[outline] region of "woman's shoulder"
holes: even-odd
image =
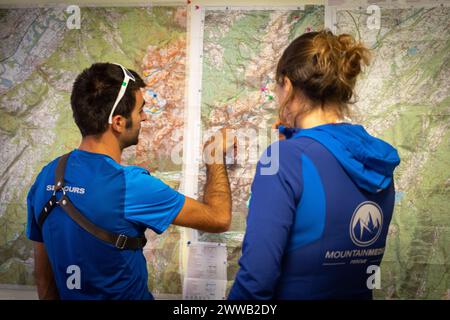
[[[303,155],[317,142],[308,138],[299,138],[297,139],[293,139],[281,140],[274,142],[267,147],[262,154],[258,163],[259,171],[262,175],[265,171],[268,174],[275,174],[283,172],[287,172],[290,174],[298,171],[301,167],[301,160]]]
[[[269,145],[264,152],[269,154],[278,154],[282,157],[295,157],[300,156],[313,146],[318,143],[316,140],[306,137],[301,137],[293,139],[285,139],[276,141]]]

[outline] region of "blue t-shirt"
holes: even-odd
[[[320,126],[296,132],[289,139],[275,143],[266,151],[271,157],[265,157],[258,163],[253,183],[245,236],[237,276],[229,295],[231,299],[370,299],[372,294],[370,278],[382,260],[389,226],[393,211],[395,191],[392,179],[393,171],[400,161],[396,150],[386,143],[369,135],[361,126],[346,124]],[[264,172],[271,166],[277,170]]]
[[[145,259],[142,250],[119,250],[112,245],[96,238],[78,225],[60,207],[56,206],[46,220],[41,231],[37,223],[41,210],[53,193],[54,175],[59,157],[43,168],[29,192],[27,200],[28,212],[27,237],[33,241],[44,242],[51,264],[59,294],[62,299],[149,299],[153,298],[147,287],[148,276]],[[72,203],[86,218],[99,227],[111,232],[132,237],[142,236],[148,227],[159,234],[165,231],[183,207],[185,197],[156,178],[150,175],[147,170],[136,166],[122,166],[106,155],[77,150],[73,150],[68,160],[65,175],[65,191]],[[62,196],[60,191],[57,197]]]

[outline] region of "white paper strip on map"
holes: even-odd
[[[226,245],[221,243],[207,242],[195,242],[188,245],[188,249],[189,253],[188,257],[186,277],[191,278],[198,278],[218,280],[227,280],[227,256]]]
[[[226,293],[227,281],[225,280],[198,279],[189,278],[185,278],[183,284],[183,300],[226,300]]]
[[[202,68],[203,38],[203,32],[204,10],[198,10],[192,5],[188,10],[187,47],[187,77],[185,117],[183,158],[183,174],[180,189],[185,195],[196,199],[198,195],[198,177],[201,155],[200,151],[201,139],[201,90]],[[180,249],[180,273],[184,276],[187,263],[187,243],[197,241],[198,235],[197,231],[187,228],[183,228],[181,239]]]
[[[325,8],[324,23],[325,28],[331,29],[330,30],[334,33],[336,33],[336,24],[337,26],[336,19],[336,7],[328,6],[326,4]]]
[[[220,243],[206,242],[195,242],[188,245],[188,254],[187,271],[183,283],[183,299],[188,300],[212,300],[216,300],[225,299],[227,282],[227,253],[226,246]]]

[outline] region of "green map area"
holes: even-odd
[[[154,154],[149,146],[162,150],[180,135],[176,130],[183,130],[183,123],[172,114],[179,114],[183,117],[183,104],[181,98],[172,94],[172,87],[184,87],[186,28],[186,7],[106,8],[81,8],[81,29],[70,29],[65,25],[69,15],[63,7],[40,9],[16,9],[0,10],[0,33],[2,40],[0,55],[0,143],[2,147],[0,156],[0,284],[33,285],[33,272],[32,244],[26,237],[25,232],[27,215],[26,200],[27,193],[42,167],[55,158],[77,147],[81,137],[74,123],[70,106],[70,95],[73,82],[81,71],[95,62],[115,62],[137,71],[145,80],[151,90],[163,96],[165,104],[163,113],[150,116],[154,124],[152,128],[144,127],[141,133],[139,144],[126,152],[123,157],[124,163],[138,164],[152,170],[161,167],[167,171],[153,173],[176,188],[179,183],[181,166],[161,166],[169,158]],[[155,293],[181,290],[180,270],[166,267],[174,256],[178,257],[178,245],[164,245],[168,238],[176,240],[179,234],[178,228],[171,227],[165,236],[156,240],[151,231],[147,232],[150,241],[144,252],[148,260],[149,286]],[[175,124],[170,132],[165,131],[161,123],[168,118]],[[166,73],[158,73],[161,64],[167,65]],[[156,274],[158,282],[154,281]]]
[[[381,268],[381,290],[375,290],[375,297],[382,299],[388,298],[429,299],[449,299],[450,279],[450,218],[449,214],[450,178],[450,82],[450,8],[438,7],[434,8],[381,9],[381,29],[370,30],[367,26],[367,15],[365,10],[337,10],[337,33],[351,33],[373,49],[373,62],[357,85],[358,100],[354,108],[354,119],[365,126],[369,132],[393,144],[399,151],[401,163],[395,173],[396,195],[395,210],[390,228],[385,255]]]

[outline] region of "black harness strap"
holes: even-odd
[[[44,206],[39,216],[38,223],[39,227],[42,229],[43,224],[46,219],[53,209],[57,206],[58,202],[56,196],[56,192],[63,189],[64,175],[65,169],[70,153],[67,153],[60,157],[56,167],[55,174],[54,191],[52,196],[49,200]]]
[[[80,212],[72,203],[64,191],[64,174],[67,161],[70,154],[70,152],[61,157],[58,163],[55,173],[55,180],[54,193],[41,212],[38,223],[42,230],[43,223],[54,208],[58,205],[81,227],[86,231],[97,238],[113,245],[117,248],[123,250],[134,250],[143,248],[146,244],[146,240],[145,236],[139,237],[129,237],[123,234],[116,234],[105,230],[97,226],[91,222],[84,216]],[[61,190],[63,191],[63,195],[58,201],[56,198],[56,192]]]
[[[40,216],[39,214],[38,224],[41,230],[44,222],[53,209],[55,208],[57,204],[57,200],[55,195],[52,195],[52,196],[48,202],[46,203],[41,211]]]

